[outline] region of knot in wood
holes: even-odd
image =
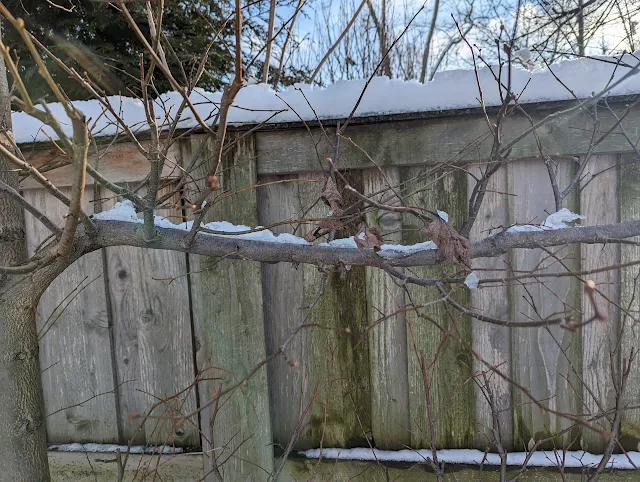
[[[29,415],[26,415],[17,419],[13,429],[14,433],[34,433],[40,430],[43,421],[41,416],[37,416],[33,417]]]
[[[156,319],[155,315],[151,309],[146,309],[142,314],[140,319],[143,325],[149,325],[153,324],[156,320]]]
[[[37,347],[34,349],[30,349],[19,350],[12,353],[7,354],[4,358],[5,362],[23,362],[27,361],[32,360],[37,357],[38,351]]]

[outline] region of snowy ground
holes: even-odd
[[[341,449],[333,448],[314,449],[298,452],[298,455],[312,459],[352,460],[365,461],[396,462],[424,463],[433,456],[430,450],[406,450],[392,451],[364,448]],[[534,453],[527,465],[531,467],[555,467],[561,465],[568,468],[596,467],[603,456],[580,451],[555,452],[551,451],[539,451]],[[473,449],[444,449],[436,451],[439,461],[449,464],[474,465],[483,464],[489,466],[500,465],[500,459],[498,454],[492,453],[486,454],[481,451]],[[69,444],[51,445],[48,450],[65,452],[114,453],[119,450],[124,454],[129,448],[125,445],[88,443],[84,444],[73,443]],[[640,452],[629,452],[625,454],[613,454],[607,465],[608,468],[631,470],[640,467]],[[182,448],[167,447],[132,446],[129,453],[138,454],[168,453],[182,453]],[[509,466],[522,466],[528,453],[523,452],[508,453],[507,462]]]
[[[92,453],[97,452],[114,453],[118,451],[125,453],[128,451],[134,454],[154,454],[161,453],[165,454],[174,453],[182,453],[182,448],[166,446],[162,447],[146,446],[141,445],[128,447],[127,445],[88,443],[72,443],[68,444],[49,445],[49,450],[65,452],[87,452]]]
[[[364,448],[343,449],[329,448],[327,449],[313,449],[300,452],[298,454],[308,458],[317,459],[321,456],[326,459],[423,463],[433,456],[430,450],[406,450],[392,451]],[[533,467],[555,467],[561,465],[568,468],[596,467],[603,456],[580,451],[555,452],[551,451],[538,451],[532,456],[527,465]],[[436,452],[439,461],[452,464],[478,465],[482,463],[491,466],[500,465],[500,459],[498,454],[486,454],[482,451],[471,449],[459,449],[451,450],[443,449]],[[635,469],[640,466],[640,452],[629,452],[625,454],[613,454],[607,466],[608,468],[625,469]],[[526,458],[527,453],[522,452],[508,453],[507,462],[509,466],[521,466]],[[564,464],[561,463],[564,456]]]

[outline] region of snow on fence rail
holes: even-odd
[[[126,443],[209,448],[211,408],[200,413],[200,424],[147,423],[142,429],[129,413],[145,413],[153,402],[180,391],[181,395],[158,408],[159,414],[190,413],[211,396],[212,382],[193,383],[197,372],[210,379],[240,377],[283,343],[317,296],[322,276],[314,266],[269,265],[205,258],[181,253],[118,247],[86,255],[63,274],[43,296],[38,311],[38,326],[53,324],[40,344],[50,443]],[[294,449],[325,447],[366,447],[372,439],[378,449],[429,448],[429,442],[422,374],[413,347],[431,357],[442,343],[440,333],[413,313],[391,315],[383,325],[375,322],[405,304],[405,292],[380,271],[357,267],[330,273],[323,297],[307,320],[332,329],[303,331],[288,347],[287,360],[277,359],[255,377],[215,416],[214,447],[241,445],[228,469],[246,481],[259,467],[273,468],[273,446],[285,447],[298,424],[301,409],[317,385],[321,403],[313,403]],[[414,182],[406,202],[449,213],[449,222],[457,228],[466,215],[470,181],[464,170],[450,168],[445,176],[425,177],[426,165],[453,160],[470,165],[485,158],[490,144],[483,114],[474,109],[452,113],[422,113],[383,116],[355,121],[348,131],[353,142],[341,141],[340,163],[354,186],[371,195],[389,182],[399,186]],[[455,322],[463,339],[488,361],[499,365],[557,411],[577,413],[593,410],[597,403],[579,381],[599,387],[597,402],[610,406],[611,386],[605,337],[625,323],[619,312],[610,310],[608,324],[590,324],[577,335],[553,326],[549,331],[496,327],[462,316],[452,319],[441,304],[429,305],[423,311],[450,329]],[[323,155],[335,152],[319,126],[277,125],[248,134],[240,127],[230,132],[237,146],[224,160],[223,172],[233,172],[223,184],[233,192],[259,183],[264,186],[232,196],[212,210],[212,220],[232,220],[236,225],[263,226],[300,216],[321,217],[328,211],[315,203],[321,187]],[[449,343],[435,366],[431,388],[437,448],[487,448],[492,417],[485,400],[469,377],[483,366],[456,343]],[[514,146],[510,163],[493,178],[471,238],[483,237],[496,228],[519,224],[540,224],[555,211],[545,165],[539,160],[536,142],[530,135]],[[631,220],[640,209],[640,165],[621,136],[612,136],[599,144],[587,170],[600,173],[575,196],[567,198],[566,209],[584,216],[583,225]],[[577,281],[569,277],[549,278],[545,288],[481,284],[477,289],[461,291],[460,300],[499,318],[537,316],[526,301],[527,290],[534,289],[545,315],[563,310],[566,302],[586,314],[591,309]],[[570,422],[535,408],[509,384],[496,378],[492,381],[506,449],[520,451],[569,427]],[[563,178],[570,178],[577,158],[588,151],[590,137],[581,134],[593,124],[587,113],[575,112],[538,131]],[[115,143],[100,162],[100,169],[118,183],[143,179],[148,165],[128,143]],[[410,245],[429,241],[414,219],[395,213],[372,213],[370,222],[380,224],[388,243]],[[638,259],[638,247],[588,246],[566,258],[570,267],[585,269]],[[636,303],[632,287],[637,267],[622,268],[621,283],[609,271],[593,277],[606,295],[626,306]],[[473,261],[480,278],[487,276],[481,269],[504,267],[507,262],[518,271],[533,269],[547,256],[540,250],[521,250],[516,257]],[[599,453],[604,443],[597,433],[572,429],[542,444],[542,448],[563,445]],[[169,165],[188,165],[196,152],[206,156],[212,147],[202,134],[182,138],[169,153]],[[25,196],[53,218],[62,219],[62,207],[29,182],[23,185]],[[623,424],[622,446],[635,450],[640,442],[640,411],[628,411]],[[61,160],[57,151],[44,146],[25,147],[25,156],[36,165],[53,165]],[[108,210],[116,202],[108,193],[87,191],[86,208]],[[30,250],[35,248],[48,233],[28,214],[26,225]],[[160,215],[180,223],[188,210],[179,198]],[[506,140],[530,125],[529,120],[515,113],[505,131]],[[558,107],[558,103],[529,105],[534,122]],[[62,190],[68,189],[67,166],[47,173]],[[414,300],[420,304],[436,296],[434,288],[414,289]],[[449,267],[416,268],[421,276],[454,274]],[[640,376],[633,373],[628,384],[630,400],[640,397]],[[625,125],[629,130],[640,128],[640,108],[628,112]],[[611,99],[614,112],[624,112],[628,98]],[[626,333],[622,348],[639,345],[638,335]],[[603,110],[599,115],[603,130],[616,120]],[[293,233],[292,226],[278,226],[273,233]],[[562,270],[557,264],[548,263],[547,274]],[[365,150],[382,169],[373,168]],[[559,254],[570,254],[572,247],[563,247]],[[163,174],[169,179],[176,174],[170,169]],[[572,372],[569,361],[582,372]]]

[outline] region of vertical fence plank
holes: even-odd
[[[623,309],[620,319],[621,347],[621,360],[628,359],[632,349],[637,352],[640,347],[640,328],[637,322],[640,311],[640,265],[633,265],[622,268],[620,286],[620,304]],[[640,159],[635,155],[623,156],[620,172],[620,223],[640,219]],[[621,443],[626,450],[640,450],[640,409],[636,408],[624,412],[623,417]],[[640,372],[638,366],[640,358],[636,358],[630,373],[624,398],[624,402],[626,406],[636,407],[640,398]],[[621,245],[621,263],[639,262],[640,258],[640,245]],[[638,242],[638,237],[633,239]]]
[[[581,366],[580,349],[580,336],[556,326],[548,328],[520,328],[512,330],[512,366],[514,379],[529,389],[532,396],[554,410],[567,413],[578,413],[580,396],[579,375]],[[511,223],[541,223],[556,210],[548,172],[542,160],[534,159],[513,162],[508,165]],[[537,319],[568,310],[580,311],[579,285],[569,277],[558,278],[530,279],[514,283],[511,294],[511,317],[518,320]],[[551,440],[547,439],[570,427],[571,422],[547,412],[543,413],[522,391],[514,389],[513,395],[514,417],[514,445],[519,450],[526,449],[530,442],[547,441],[542,446],[547,448],[568,446],[570,442],[576,442],[576,433],[568,432]],[[550,253],[561,259],[568,268],[574,270],[579,266],[575,248],[554,248],[549,250],[515,250],[512,259],[512,268],[515,274],[537,270],[546,273],[567,271]],[[574,168],[567,161],[561,161],[557,166],[558,182],[561,188],[567,185]],[[564,206],[576,213],[576,196],[569,196]]]
[[[260,263],[190,256],[190,277],[194,322],[201,345],[198,355],[198,368],[210,382],[201,385],[201,404],[207,403],[219,387],[228,388],[249,374],[255,366],[266,358],[261,272]],[[220,399],[219,403],[201,414],[205,457],[205,472],[211,472],[214,458],[218,464],[228,459],[221,468],[223,475],[234,480],[263,480],[273,469],[273,455],[267,379],[267,370],[263,367],[245,385]],[[208,212],[206,221],[223,220],[255,227],[258,223],[256,189],[241,190],[257,184],[254,136],[230,133],[229,140],[238,142],[223,158],[220,180],[225,192],[233,195],[222,200]],[[203,153],[204,161],[199,172],[193,178],[206,180],[205,174],[211,164],[212,142],[208,141]],[[192,139],[192,153],[196,153],[203,137]]]
[[[494,447],[493,424],[492,410],[487,398],[489,389],[494,400],[494,410],[498,411],[502,446],[509,451],[513,445],[512,388],[509,382],[489,371],[485,363],[474,358],[474,374],[486,372],[487,385],[483,376],[475,376],[476,424],[477,431],[475,443],[478,448]],[[470,234],[470,240],[475,241],[499,232],[501,228],[508,225],[507,171],[505,166],[492,176],[487,186],[482,206]],[[507,375],[511,375],[511,329],[472,319],[473,348],[484,361],[494,366]],[[480,285],[477,290],[471,290],[471,303],[474,309],[488,316],[503,319],[509,319],[509,291],[507,283],[499,284]],[[508,276],[508,260],[506,254],[493,258],[477,258],[472,260],[472,267],[481,279],[502,278]],[[473,176],[468,176],[468,191],[470,194],[477,183]],[[479,178],[482,174],[480,167],[471,167],[470,172]]]
[[[321,443],[326,447],[366,446],[370,437],[370,414],[368,348],[366,335],[363,331],[367,324],[367,305],[364,267],[327,267],[326,281],[323,273],[315,266],[304,265],[303,269],[304,285],[304,312],[308,323],[315,326],[307,330],[309,389],[313,390],[317,386],[320,393],[312,406],[309,437],[317,447]],[[321,218],[327,215],[329,210],[321,201],[316,203],[324,184],[307,182],[299,184],[301,204],[308,218]],[[299,178],[309,180],[324,180],[322,173],[302,173]],[[336,232],[336,239],[356,233],[344,229]],[[355,187],[361,189],[361,179],[348,172]],[[345,206],[354,201],[345,196]]]
[[[110,334],[111,329],[108,317],[101,256],[100,252],[93,252],[78,260],[56,279],[41,297],[37,312],[37,325],[41,332],[40,355],[47,422],[47,436],[49,442],[118,442],[116,403],[114,394],[115,382],[113,375]],[[41,189],[34,189],[23,192],[25,198],[54,221],[61,224],[68,208]],[[30,254],[51,233],[27,212],[25,222],[28,246]],[[93,213],[93,208],[90,202],[90,192],[86,192],[83,206],[86,212]],[[61,188],[65,194],[70,195],[70,188]]]
[[[409,427],[408,372],[406,323],[402,314],[392,315],[404,307],[404,289],[389,275],[377,268],[366,268],[366,288],[369,307],[369,324],[374,325],[369,334],[369,351],[371,386],[371,412],[372,434],[376,447],[386,449],[399,449],[409,446],[411,438]],[[395,168],[387,168],[382,171],[375,169],[363,170],[364,188],[363,193],[384,204],[399,205],[399,199],[389,188],[400,189],[399,169]],[[368,225],[379,227],[386,243],[402,244],[402,214],[375,210],[367,216]],[[375,323],[386,315],[390,317],[380,323]]]
[[[200,444],[197,418],[178,425],[167,419],[157,420],[149,419],[139,431],[141,419],[129,419],[131,412],[146,414],[153,405],[164,400],[151,415],[168,417],[188,414],[196,409],[195,372],[193,358],[192,335],[188,293],[186,256],[182,253],[163,250],[143,249],[121,246],[107,248],[109,292],[114,323],[116,366],[120,387],[120,410],[124,442],[132,439],[137,443],[196,447]],[[172,206],[157,211],[157,215],[164,216],[174,222],[181,222],[180,196],[175,196]],[[104,208],[115,202],[114,196],[109,196]],[[167,401],[176,394],[180,395]]]
[[[608,314],[608,321],[596,321],[582,328],[583,362],[583,411],[587,417],[599,415],[602,411],[614,408],[615,395],[611,373],[610,352],[618,351],[616,345],[619,313],[616,305],[619,299],[619,273],[616,269],[593,274],[587,277],[596,282],[596,287],[599,293],[596,297],[598,308]],[[619,221],[619,209],[617,155],[596,155],[590,159],[585,171],[584,184],[581,193],[581,213],[585,216],[584,225],[612,224]],[[582,247],[583,271],[618,264],[620,259],[620,245],[587,244]],[[606,447],[606,440],[595,431],[583,430],[584,449],[598,453]],[[583,319],[587,320],[593,316],[594,308],[588,297],[583,295],[582,305]],[[607,431],[611,430],[611,426],[606,417],[596,419],[593,423],[595,427]]]
[[[473,386],[469,379],[472,372],[472,362],[470,354],[457,340],[461,337],[467,344],[471,342],[471,321],[443,303],[430,304],[443,297],[435,287],[412,287],[408,289],[416,306],[427,305],[419,310],[407,312],[408,340],[409,406],[410,410],[411,446],[416,448],[428,447],[430,439],[430,424],[433,423],[437,448],[457,448],[474,446],[474,405]],[[441,170],[434,174],[423,168],[402,168],[400,174],[404,189],[402,194],[408,204],[420,206],[431,211],[442,210],[449,214],[449,222],[455,229],[459,228],[467,213],[467,181],[462,171],[453,171],[443,174]],[[425,225],[413,216],[405,215],[403,225],[403,244],[412,244],[426,240]],[[414,268],[416,275],[430,278],[453,276],[459,268],[453,266]],[[433,416],[431,422],[428,417],[425,387],[418,357],[423,355],[430,381],[430,397]],[[460,304],[468,305],[468,292],[465,287],[459,287],[453,295]],[[434,324],[441,326],[444,332]]]
[[[285,351],[286,360],[282,355],[268,365],[272,429],[275,446],[284,450],[299,425],[300,432],[294,447],[302,449],[314,447],[307,430],[308,416],[301,421],[301,417],[309,397],[307,352],[306,343],[307,331],[302,329],[288,344]],[[303,268],[289,263],[262,264],[265,328],[267,339],[267,352],[272,353],[282,346],[304,319],[303,305],[304,291]],[[297,176],[262,176],[259,183],[265,185],[258,190],[259,221],[261,225],[267,226],[273,223],[300,218],[302,213],[298,191]],[[272,227],[273,233],[293,233],[297,223]]]

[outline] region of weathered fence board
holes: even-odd
[[[472,371],[472,359],[464,344],[471,344],[471,320],[441,302],[442,295],[436,287],[412,287],[408,288],[407,303],[415,304],[415,308],[406,312],[407,330],[411,447],[428,448],[432,438],[431,431],[433,427],[436,448],[453,448],[474,446],[474,408],[473,385],[470,379]],[[408,204],[433,211],[439,209],[449,214],[449,223],[458,230],[467,213],[467,180],[463,171],[451,170],[438,174],[423,168],[403,168],[400,172],[403,189],[402,194]],[[405,214],[403,222],[403,244],[413,244],[427,240],[424,223],[413,216]],[[410,269],[417,275],[428,278],[453,276],[460,269],[455,266],[436,266]],[[466,304],[468,300],[468,289],[446,285],[447,289],[455,291],[451,295],[460,303]]]
[[[367,123],[355,121],[349,127],[349,136],[358,147],[347,141],[340,142],[340,164],[342,169],[360,169],[374,166],[368,156],[379,166],[408,166],[442,162],[486,160],[490,154],[493,138],[487,126],[486,118],[480,110],[470,114],[465,112],[458,115],[432,116],[384,123],[384,118]],[[257,133],[258,166],[260,174],[277,174],[321,170],[324,164],[317,160],[334,155],[333,140],[324,135],[321,128],[313,127],[308,129],[294,129]],[[588,153],[592,136],[584,134],[593,129],[593,119],[585,109],[564,116],[559,116],[556,121],[538,128],[536,132],[547,153],[554,155],[575,155]],[[516,112],[503,125],[503,142],[507,144],[531,127],[529,118]],[[510,159],[537,158],[540,154],[537,139],[529,134],[512,147]],[[594,153],[630,152],[630,148],[623,136],[609,135],[594,147]],[[553,105],[526,106],[533,122],[538,122],[553,111]],[[640,126],[640,109],[631,109],[625,116],[625,126],[630,132]],[[611,113],[603,109],[598,114],[603,132],[617,121]],[[621,103],[611,106],[618,116],[625,112],[626,106]],[[575,103],[571,102],[564,105],[568,107]]]
[[[119,442],[115,393],[116,383],[112,367],[111,338],[111,326],[108,316],[101,252],[94,252],[79,260],[61,274],[41,297],[37,312],[37,324],[39,331],[42,378],[47,414],[47,435],[50,442]],[[61,222],[69,209],[42,190],[28,190],[23,193],[25,198],[56,222]],[[51,233],[27,212],[25,222],[29,252],[33,252],[40,243]],[[91,189],[85,195],[83,206],[86,211],[93,213]],[[63,193],[70,195],[70,189],[62,188]]]
[[[473,369],[475,377],[476,446],[483,449],[495,445],[493,433],[494,414],[489,400],[493,399],[493,408],[497,413],[502,446],[507,450],[513,448],[512,387],[509,382],[491,371],[490,366],[495,367],[508,376],[511,376],[511,329],[472,319],[473,349],[481,359],[474,357]],[[489,180],[482,205],[470,234],[471,241],[483,238],[497,232],[509,225],[507,175],[506,169],[502,168]],[[504,320],[509,319],[509,290],[506,282],[480,285],[477,290],[471,290],[470,298],[472,307],[485,315]],[[509,266],[507,254],[492,258],[479,258],[472,260],[472,267],[482,279],[500,279],[507,275]],[[471,175],[467,176],[468,182],[468,190],[470,194],[487,166],[470,167]]]
[[[580,409],[579,401],[581,396],[578,380],[580,371],[580,337],[558,326],[535,329],[517,328],[512,329],[512,362],[514,380],[530,390],[529,395],[556,412],[575,413]],[[547,168],[541,159],[511,162],[508,167],[508,191],[510,195],[510,222],[542,224],[548,215],[556,211]],[[513,283],[510,302],[512,318],[520,321],[537,320],[574,309],[581,310],[577,283],[568,277],[517,280]],[[541,442],[544,448],[564,446],[576,441],[573,433],[563,431],[572,425],[569,421],[550,412],[544,412],[534,405],[528,395],[521,390],[513,388],[514,426],[514,444],[517,449],[526,449],[530,444]],[[555,273],[578,268],[577,255],[572,248],[563,248],[557,249],[522,250],[511,259],[513,274],[525,274],[539,268],[542,273]],[[570,181],[574,167],[566,160],[551,166],[556,173],[558,183],[561,189]],[[577,199],[573,196],[566,200],[564,206],[575,212]]]
[[[399,282],[383,271],[375,268],[366,268],[366,287],[368,306],[369,336],[369,357],[371,388],[371,427],[373,439],[377,447],[385,449],[400,449],[410,445],[408,383],[407,332],[403,311],[405,304],[404,289]],[[373,168],[364,171],[364,194],[372,197],[375,201],[388,205],[399,205],[400,176],[398,168],[385,168],[380,170]],[[367,216],[368,226],[378,226],[386,243],[402,244],[402,214],[374,209]]]
[[[127,388],[119,391],[125,440],[132,439],[139,443],[197,446],[199,437],[197,426],[188,423],[183,426],[176,426],[167,420],[150,420],[139,430],[141,420],[128,418],[131,413],[145,414],[155,403],[159,406],[152,412],[153,416],[178,416],[192,412],[196,408],[194,388],[189,388],[194,380],[193,352],[187,288],[185,257],[180,253],[165,251],[118,247],[108,249],[108,261],[109,283],[115,330],[116,350],[116,362],[119,382]],[[179,393],[179,397],[162,402]]]
[[[616,366],[619,359],[619,351],[617,345],[619,286],[618,280],[619,274],[615,269],[588,275],[588,279],[595,281],[597,292],[595,299],[598,309],[602,311],[607,320],[598,319],[582,328],[583,408],[586,417],[593,418],[593,426],[606,432],[611,430],[612,413],[604,417],[599,416],[604,412],[615,407],[614,379],[612,380],[611,362]],[[591,158],[586,166],[581,194],[581,213],[586,216],[583,225],[612,224],[619,220],[618,171],[618,155],[599,155]],[[615,244],[609,245],[583,245],[582,250],[582,269],[587,270],[615,265],[620,262],[620,246]],[[583,435],[585,449],[597,452],[604,450],[607,440],[596,432],[591,430],[584,430]],[[595,313],[595,308],[588,296],[583,295],[582,300],[583,322],[591,319]]]
[[[310,437],[314,445],[341,447],[356,446],[367,446],[370,435],[370,401],[369,360],[366,327],[368,323],[365,287],[365,272],[363,267],[328,267],[320,269],[315,266],[306,265],[302,268],[304,293],[302,312],[308,325],[306,336],[307,344],[309,383],[310,390],[317,388],[319,392],[310,410]],[[328,215],[330,209],[318,200],[324,183],[301,183],[299,187],[300,202],[308,218],[322,218]],[[323,180],[325,175],[318,173],[302,173],[299,179],[314,180]],[[347,229],[337,230],[337,238],[355,234]],[[361,180],[358,176],[350,180],[358,189],[362,189]],[[345,206],[354,201],[345,195]]]
[[[97,169],[106,178],[115,183],[142,181],[148,173],[150,165],[148,161],[132,143],[108,143],[97,155],[93,148],[89,150],[88,163]],[[70,187],[73,180],[72,169],[67,156],[58,148],[36,149],[22,151],[27,161],[43,171],[49,180],[58,187]],[[182,163],[178,142],[169,149],[162,174],[165,178],[178,176],[180,172],[176,167]],[[25,189],[41,188],[40,184],[29,176],[22,182],[21,187]],[[93,179],[88,173],[85,181],[87,185],[95,184]],[[148,142],[142,142],[143,147],[149,148]]]
[[[640,327],[638,323],[640,319],[640,264],[635,264],[621,268],[620,283],[620,340],[621,362],[629,359],[632,349],[636,354],[640,348]],[[619,180],[620,208],[620,221],[624,222],[640,218],[640,160],[636,154],[623,157],[621,161]],[[626,450],[640,450],[640,410],[631,409],[623,412],[623,437],[621,441]],[[640,398],[640,370],[631,369],[623,401],[625,407],[636,407]],[[640,263],[640,245],[621,245],[621,263]],[[636,363],[639,358],[635,356]]]
[[[190,279],[194,321],[202,344],[198,368],[210,382],[201,384],[200,404],[208,404],[221,385],[228,387],[236,384],[248,376],[255,366],[266,358],[261,268],[259,263],[190,256]],[[201,415],[205,455],[205,470],[213,481],[214,460],[220,463],[228,458],[221,471],[240,480],[260,480],[273,469],[273,455],[266,367],[263,368],[244,384],[222,397]],[[207,215],[206,221],[231,220],[236,223],[255,227],[258,223],[257,200],[255,186],[257,182],[253,135],[231,137],[237,142],[236,147],[223,156],[219,178],[225,192],[230,196],[214,205]],[[212,164],[213,141],[204,148],[202,165],[195,179],[206,183],[206,173]],[[194,138],[191,152],[197,149],[199,138]]]
[[[152,416],[179,416],[195,410],[194,389],[189,389],[194,375],[188,305],[173,301],[188,298],[185,282],[180,279],[185,272],[184,258],[168,252],[158,252],[151,256],[146,251],[138,250],[109,249],[109,262],[110,287],[116,336],[118,375],[123,384],[132,384],[134,389],[121,390],[122,421],[125,439],[154,444],[173,444],[193,446],[198,444],[197,428],[190,424],[184,426],[173,426],[170,421],[162,420],[156,423],[152,419],[139,431],[140,420],[129,420],[130,413],[144,413],[157,403],[158,407],[152,412]],[[169,284],[168,280],[153,280],[167,277],[176,279],[176,283]],[[178,392],[184,396],[171,399]]]
[[[106,248],[106,256],[110,301],[114,330],[116,370],[119,384],[126,388],[119,390],[121,424],[123,441],[133,440],[137,443],[160,445],[198,446],[199,442],[199,428],[191,422],[177,425],[168,419],[150,419],[141,426],[141,420],[129,416],[133,413],[144,415],[156,404],[151,416],[174,417],[193,412],[196,408],[195,372],[193,354],[186,257],[183,253],[160,250],[148,250],[126,247]],[[180,221],[182,215],[178,196],[170,200],[175,205],[159,210],[157,214],[175,222]],[[108,209],[117,199],[110,193],[106,193],[103,209]]]
[[[307,344],[307,331],[303,329],[293,338],[289,340],[296,328],[304,322],[304,290],[303,267],[280,263],[262,265],[264,312],[268,354],[274,353],[287,342],[283,356],[268,365],[269,375],[271,418],[274,443],[281,448],[286,448],[294,434],[298,435],[295,446],[299,448],[309,448],[314,446],[314,442],[309,435],[309,416],[307,408],[313,389],[309,383]],[[258,189],[258,203],[260,214],[260,224],[266,226],[286,220],[295,220],[302,217],[302,207],[300,202],[298,177],[294,176],[262,176],[259,183],[264,186]],[[298,224],[294,223],[289,225],[274,226],[271,230],[276,233],[293,233]],[[303,416],[306,410],[308,416]]]

